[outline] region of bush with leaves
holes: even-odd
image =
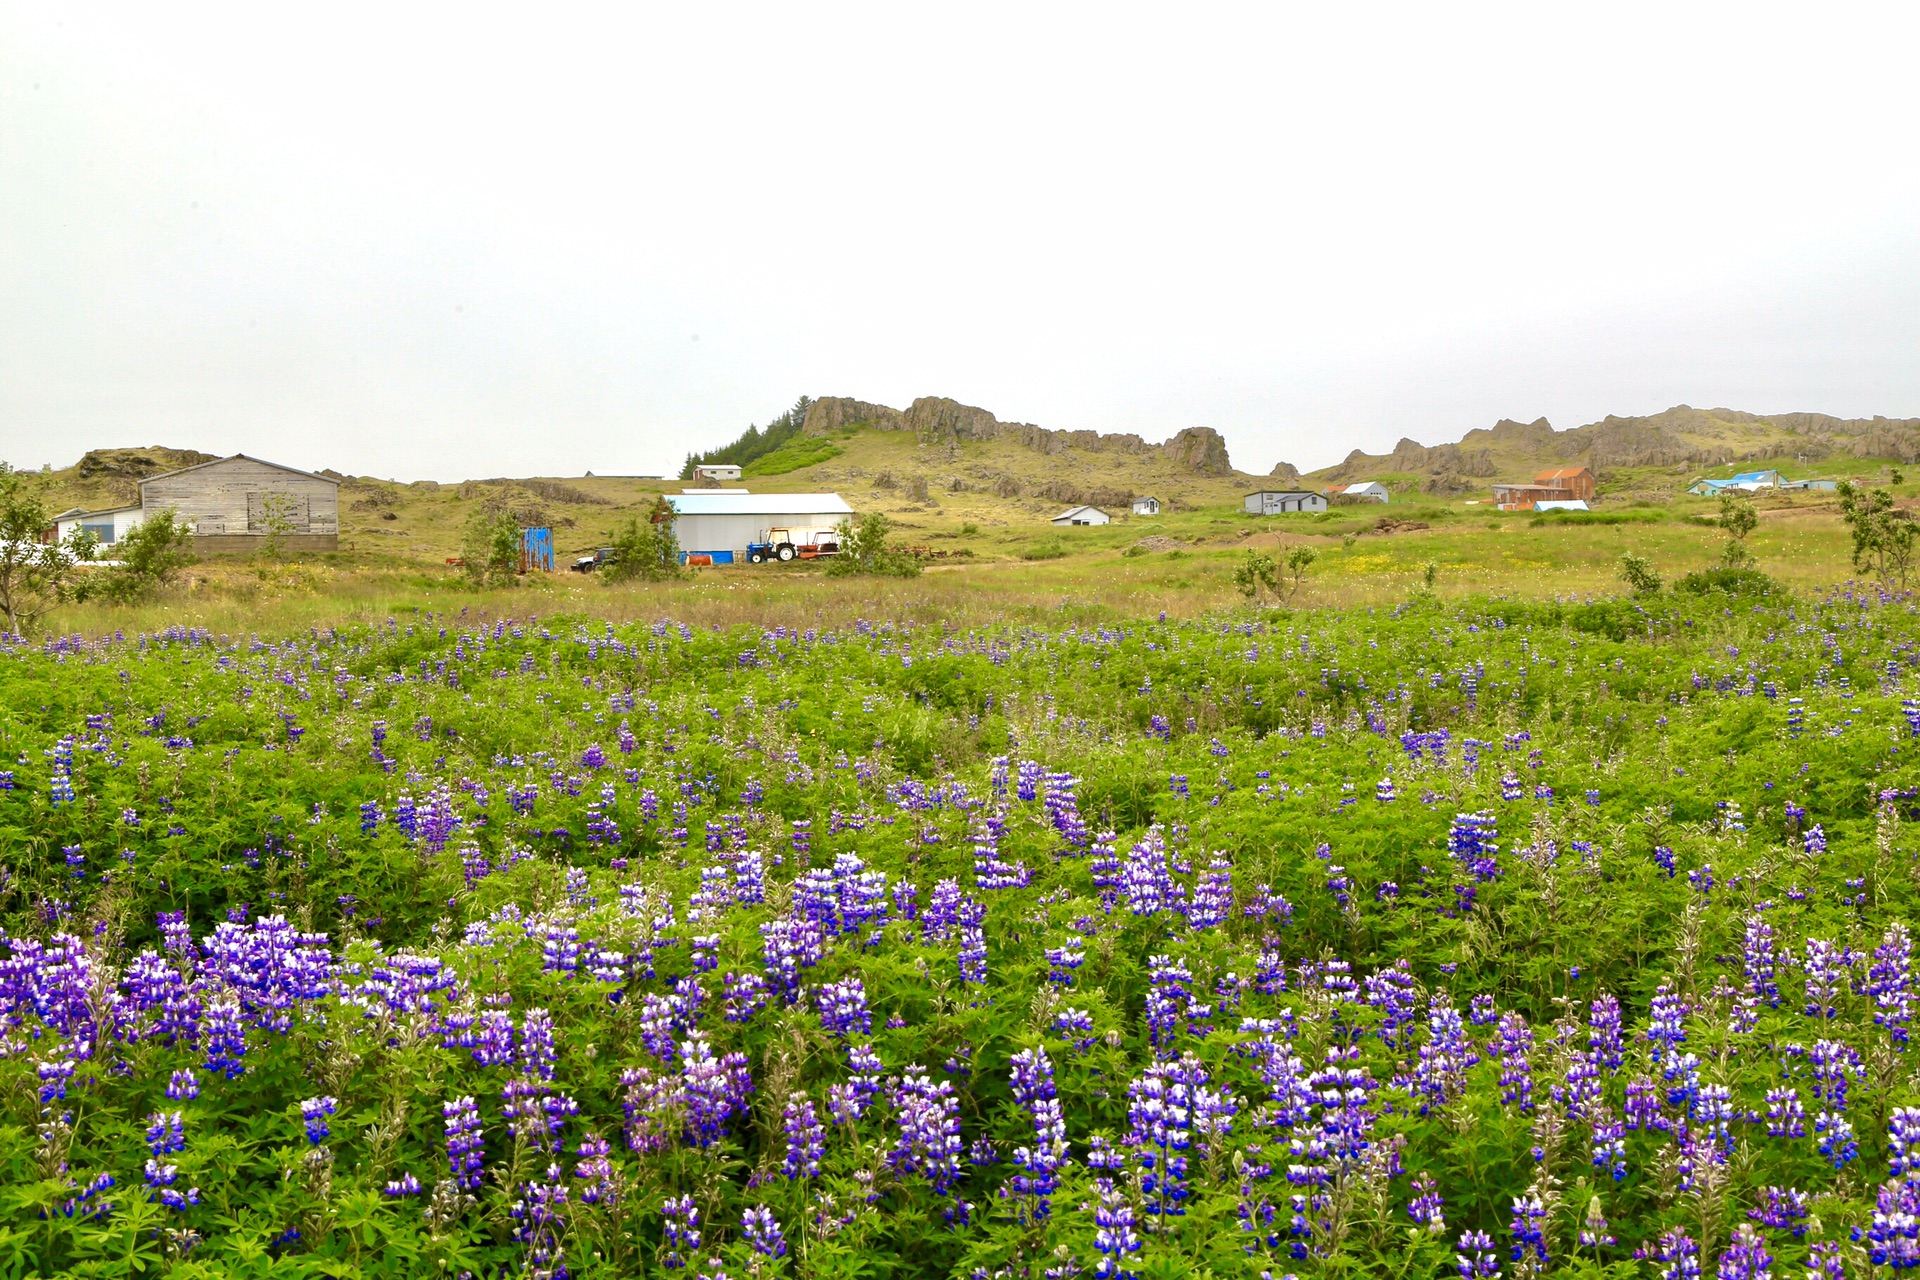
[[[78,528],[62,542],[42,541],[55,520],[39,494],[38,480],[0,460],[0,621],[9,632],[24,633],[48,612],[72,596],[77,586],[79,566],[94,558],[98,540]]]
[[[1850,482],[1842,482],[1838,488],[1843,518],[1852,536],[1854,566],[1863,572],[1871,573],[1885,585],[1904,587],[1911,569],[1916,528],[1909,512],[1896,506],[1892,496],[1885,488],[1865,492]]]
[[[482,505],[471,511],[466,522],[462,544],[465,575],[475,584],[509,585],[516,579],[521,559],[522,531],[518,522],[510,512],[496,506]]]
[[[117,563],[83,581],[84,595],[119,603],[130,603],[149,598],[156,590],[171,583],[180,569],[194,562],[192,530],[170,507],[146,518],[112,546],[111,555]]]
[[[888,538],[892,525],[885,515],[876,512],[860,517],[857,523],[843,519],[837,527],[840,552],[826,559],[826,571],[833,576],[863,575],[903,577],[917,577],[922,571],[922,566],[910,553],[889,545]]]
[[[1745,541],[1757,527],[1758,515],[1751,500],[1724,492],[1720,498],[1719,526],[1728,536],[1722,551],[1722,565],[1730,569],[1742,569],[1754,567],[1754,556]]]
[[[633,518],[613,537],[614,561],[605,571],[608,582],[663,581],[679,577],[685,572],[674,528],[674,511],[662,495],[657,497],[644,522]]]
[[[1663,584],[1660,576],[1650,561],[1633,553],[1626,553],[1621,558],[1619,565],[1621,579],[1636,595],[1650,595],[1659,593]]]

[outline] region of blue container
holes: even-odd
[[[524,573],[535,571],[553,572],[555,566],[552,533],[549,528],[528,528],[521,531],[520,561],[519,572]]]

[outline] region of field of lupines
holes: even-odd
[[[1903,828],[1920,801],[1920,621],[1910,600],[1845,588],[1827,594],[1559,604],[1503,601],[973,633],[872,623],[825,633],[408,614],[380,628],[241,638],[188,632],[4,643],[0,661],[0,1274],[761,1276],[1581,1275],[1862,1277],[1920,1262],[1920,1056],[1909,1048],[1919,864]]]

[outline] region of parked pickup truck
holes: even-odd
[[[604,547],[596,549],[592,554],[578,558],[569,566],[571,571],[579,573],[590,573],[601,567],[615,563],[619,556],[614,548]]]
[[[839,550],[839,532],[833,528],[775,528],[767,530],[763,541],[748,543],[748,558],[751,563],[759,564],[770,560],[785,562],[797,559],[809,559],[837,554]]]

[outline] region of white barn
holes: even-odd
[[[1144,516],[1154,516],[1160,514],[1161,504],[1159,498],[1152,496],[1137,496],[1132,501],[1131,508],[1133,515]]]
[[[1058,526],[1077,526],[1106,525],[1111,522],[1111,517],[1102,510],[1096,507],[1083,505],[1071,508],[1052,519],[1051,524]]]
[[[1309,491],[1287,490],[1283,491],[1256,491],[1246,495],[1243,506],[1247,513],[1259,515],[1271,515],[1303,512],[1318,513],[1328,510],[1328,502],[1323,494]]]
[[[698,464],[693,469],[693,478],[697,481],[719,482],[726,481],[738,481],[742,475],[741,467],[733,464]]]
[[[1380,482],[1363,482],[1348,485],[1341,492],[1347,497],[1369,500],[1385,504],[1390,502],[1390,491]]]
[[[682,553],[713,556],[714,564],[746,559],[749,543],[764,542],[769,528],[829,528],[853,517],[853,509],[837,494],[802,494],[750,493],[743,491],[696,491],[665,495],[665,500],[675,513],[674,532]]]
[[[76,530],[91,533],[102,548],[111,546],[122,539],[143,520],[145,512],[141,506],[134,505],[97,511],[74,508],[55,517],[55,541],[63,542]]]

